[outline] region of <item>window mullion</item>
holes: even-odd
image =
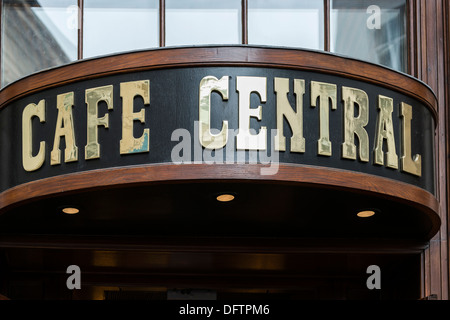
[[[330,4],[331,0],[324,0],[324,51],[330,51],[330,9],[331,5]]]
[[[159,3],[159,43],[160,47],[165,47],[165,0],[160,0]]]
[[[242,33],[242,44],[248,44],[248,0],[242,0],[242,9],[241,7],[242,15],[242,29],[241,27]]]
[[[84,0],[78,0],[78,50],[77,55],[79,60],[84,58],[83,57],[83,34],[84,28],[83,24],[84,12]]]

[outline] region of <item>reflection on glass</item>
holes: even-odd
[[[359,1],[347,0],[331,0],[331,23],[330,25],[331,51],[341,54],[383,65],[403,72],[407,72],[406,31],[406,0],[363,0]]]
[[[324,15],[323,0],[248,0],[248,40],[249,44],[254,44],[284,46],[323,50],[324,46]]]
[[[2,87],[22,77],[37,71],[67,63],[77,59],[77,0],[3,0],[1,21],[2,57],[1,66],[2,78]]]
[[[221,44],[239,44],[241,36],[241,0],[236,0],[166,0],[166,46],[179,45]]]
[[[84,0],[84,16],[83,21],[84,25],[83,38],[83,58],[87,58],[95,56],[127,51],[136,50],[159,46],[159,0],[113,0],[109,1],[99,0]]]

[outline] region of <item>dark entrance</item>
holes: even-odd
[[[1,293],[12,299],[119,300],[216,299],[243,299],[247,300],[260,299],[320,299],[378,300],[407,299],[421,299],[421,246],[409,244],[406,251],[404,244],[389,244],[333,241],[329,243],[322,241],[292,241],[272,239],[168,239],[149,239],[77,237],[69,238],[29,237],[14,242],[14,247],[1,250],[2,266]],[[68,290],[66,280],[71,275],[66,273],[67,266],[77,263],[81,270],[81,290]],[[381,271],[381,289],[369,290],[366,283],[371,274],[366,273],[369,265],[378,265]]]

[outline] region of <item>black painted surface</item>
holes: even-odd
[[[0,234],[27,234],[136,235],[160,237],[212,237],[224,238],[243,237],[309,238],[400,239],[427,240],[433,227],[432,222],[427,215],[416,208],[386,199],[367,195],[321,188],[306,187],[293,184],[241,182],[221,182],[178,183],[168,184],[160,183],[75,193],[31,202],[10,210],[0,216]],[[222,192],[234,192],[237,198],[232,202],[222,203],[215,200],[215,195]],[[367,208],[377,209],[377,213],[369,218],[358,218],[356,213]],[[80,209],[80,213],[75,215],[66,215],[59,210],[66,206],[74,206]]]
[[[230,76],[228,101],[223,101],[218,93],[212,93],[212,127],[221,129],[222,120],[227,120],[231,129],[238,129],[238,94],[236,87],[236,76],[255,76],[267,78],[267,101],[262,104],[257,94],[251,94],[251,108],[262,105],[262,121],[251,118],[250,127],[259,132],[261,126],[267,126],[269,138],[271,129],[276,129],[276,97],[273,86],[274,77],[289,78],[291,87],[289,97],[291,105],[295,109],[295,96],[293,92],[293,79],[304,79],[306,84],[304,99],[304,134],[306,141],[306,153],[279,152],[279,162],[293,163],[337,168],[382,176],[418,186],[434,194],[434,122],[431,112],[423,105],[411,98],[381,87],[334,76],[308,72],[268,68],[213,67],[158,70],[119,75],[81,82],[43,91],[16,101],[0,111],[0,192],[27,182],[58,175],[104,168],[171,162],[171,150],[181,142],[172,140],[172,133],[177,129],[183,128],[189,130],[193,143],[199,148],[194,132],[194,124],[198,119],[198,101],[199,83],[203,77],[210,75],[220,78],[225,75]],[[404,172],[373,164],[373,152],[375,140],[378,94],[394,98],[393,120],[397,155],[401,157],[401,132],[400,103],[404,102],[413,106],[412,132],[412,154],[422,154],[422,178]],[[343,104],[341,97],[342,85],[364,90],[369,95],[369,123],[366,127],[369,137],[370,149],[370,161],[366,163],[356,160],[341,159],[341,145],[343,141]],[[120,155],[119,144],[122,133],[122,102],[120,96],[120,82],[150,79],[150,106],[146,106],[146,124],[135,121],[135,137],[141,136],[144,128],[150,128],[150,149],[148,153]],[[71,91],[76,92],[73,111],[76,141],[79,153],[79,161],[50,166],[50,153],[52,148],[57,115],[56,96]],[[84,160],[84,147],[86,143],[86,116],[85,89],[112,84],[114,88],[114,109],[108,112],[105,103],[99,105],[99,117],[109,112],[109,130],[99,126],[99,142],[101,146],[101,159]],[[310,108],[310,80],[337,84],[337,110],[330,110],[330,138],[333,148],[331,157],[317,155],[317,141],[319,137],[319,108]],[[42,99],[46,99],[46,122],[41,125],[35,117],[33,127],[34,149],[37,153],[40,141],[46,141],[46,161],[41,168],[33,172],[26,172],[22,166],[22,111],[28,103],[37,103]],[[142,98],[135,98],[135,112],[144,107]],[[289,126],[284,123],[288,151],[290,134]],[[64,160],[64,138],[60,146]],[[193,145],[191,155],[193,159],[196,150]],[[268,149],[270,156],[271,144],[269,140]],[[225,147],[223,154],[228,154]]]

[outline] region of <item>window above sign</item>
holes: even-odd
[[[406,72],[407,68],[406,0],[363,0],[359,1],[349,0],[331,0],[330,25],[330,51],[336,53],[357,58],[390,67],[396,70]]]
[[[296,47],[320,50],[324,50],[324,1],[296,0],[298,1],[260,0],[250,0],[248,3],[248,43],[251,44]]]
[[[1,87],[37,71],[66,64],[73,61],[111,54],[166,46],[240,44],[277,46],[327,51],[383,65],[407,73],[407,0],[364,0],[360,1],[342,0],[232,0],[228,1],[214,0],[133,0],[128,1],[74,0],[1,0]]]
[[[37,71],[68,63],[77,59],[77,0],[63,0],[59,1],[45,0],[3,0],[1,10],[1,81],[2,87],[20,78]],[[75,8],[74,12],[69,13],[71,8]]]
[[[134,0],[129,1],[115,0],[106,1],[98,0],[84,0],[83,13],[83,41],[82,46],[83,50],[82,57],[87,58],[120,52],[136,50],[155,47],[159,46],[159,4],[158,0],[148,0],[144,1]]]

